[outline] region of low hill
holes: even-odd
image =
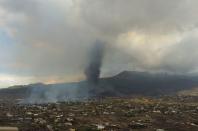
[[[97,85],[90,84],[85,81],[76,83],[70,83],[54,84],[46,85],[41,83],[28,85],[10,87],[5,89],[0,89],[0,97],[3,98],[24,99],[29,102],[53,102],[65,100],[70,99],[77,99],[94,97],[119,96],[124,97],[136,95],[158,96],[161,95],[174,95],[184,90],[190,90],[194,88],[194,87],[198,87],[198,76],[179,75],[161,74],[163,73],[157,74],[153,74],[145,72],[125,71],[117,75],[112,77],[106,78],[101,78]]]

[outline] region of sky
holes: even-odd
[[[153,72],[188,73],[198,73],[198,18],[197,14],[198,10],[198,0],[0,0],[0,88],[14,85],[34,83],[38,82],[49,83],[54,83],[78,81],[85,79],[84,72],[89,57],[87,55],[96,40],[104,41],[105,45],[105,51],[102,68],[102,77],[112,76],[124,70],[146,71]]]

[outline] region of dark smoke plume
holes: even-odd
[[[104,54],[104,43],[98,40],[96,40],[96,41],[90,52],[89,57],[90,57],[89,60],[87,68],[85,70],[85,74],[88,82],[92,84],[97,84],[98,82],[98,80],[100,76],[100,71],[102,64],[102,62]]]

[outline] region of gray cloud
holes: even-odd
[[[28,75],[43,76],[59,76],[83,74],[83,71],[86,66],[87,59],[87,53],[96,39],[107,42],[107,49],[102,70],[103,75],[114,74],[126,69],[131,70],[161,71],[180,72],[191,72],[195,70],[198,64],[195,60],[198,56],[196,52],[198,48],[197,42],[198,36],[195,30],[197,30],[198,17],[196,15],[198,3],[196,0],[173,0],[169,1],[159,0],[127,0],[123,1],[119,0],[65,0],[47,0],[43,1],[37,0],[1,0],[0,7],[13,17],[12,20],[17,19],[18,21],[11,21],[7,20],[7,25],[10,30],[14,34],[13,38],[16,43],[16,53],[14,58],[13,64],[22,66],[9,67],[11,71],[16,72],[20,75],[24,74]],[[187,53],[193,51],[195,53]],[[193,38],[189,35],[194,35]]]
[[[94,1],[90,0],[85,1],[81,1],[81,3],[79,6],[82,17],[88,24],[94,28],[97,28],[97,30],[101,30],[102,33],[106,32],[109,33],[114,33],[118,34],[132,30],[149,31],[157,31],[157,33],[164,32],[170,33],[168,32],[175,30],[182,30],[194,25],[198,20],[195,13],[198,2],[194,0],[190,1],[186,0],[174,0],[170,1],[158,0],[125,0],[124,2],[119,0],[107,0],[109,1],[101,0]]]

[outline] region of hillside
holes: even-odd
[[[98,85],[91,85],[84,81],[77,83],[70,83],[54,84],[46,85],[41,83],[22,86],[11,87],[4,89],[0,90],[0,98],[7,98],[20,99],[25,98],[30,102],[38,101],[41,102],[46,101],[52,102],[61,101],[69,99],[76,99],[83,98],[113,96],[125,97],[129,96],[138,95],[154,96],[165,95],[174,95],[184,90],[189,90],[195,87],[198,87],[198,77],[194,76],[175,75],[163,74],[152,74],[144,72],[124,71],[117,75],[112,77],[106,78],[101,78]]]

